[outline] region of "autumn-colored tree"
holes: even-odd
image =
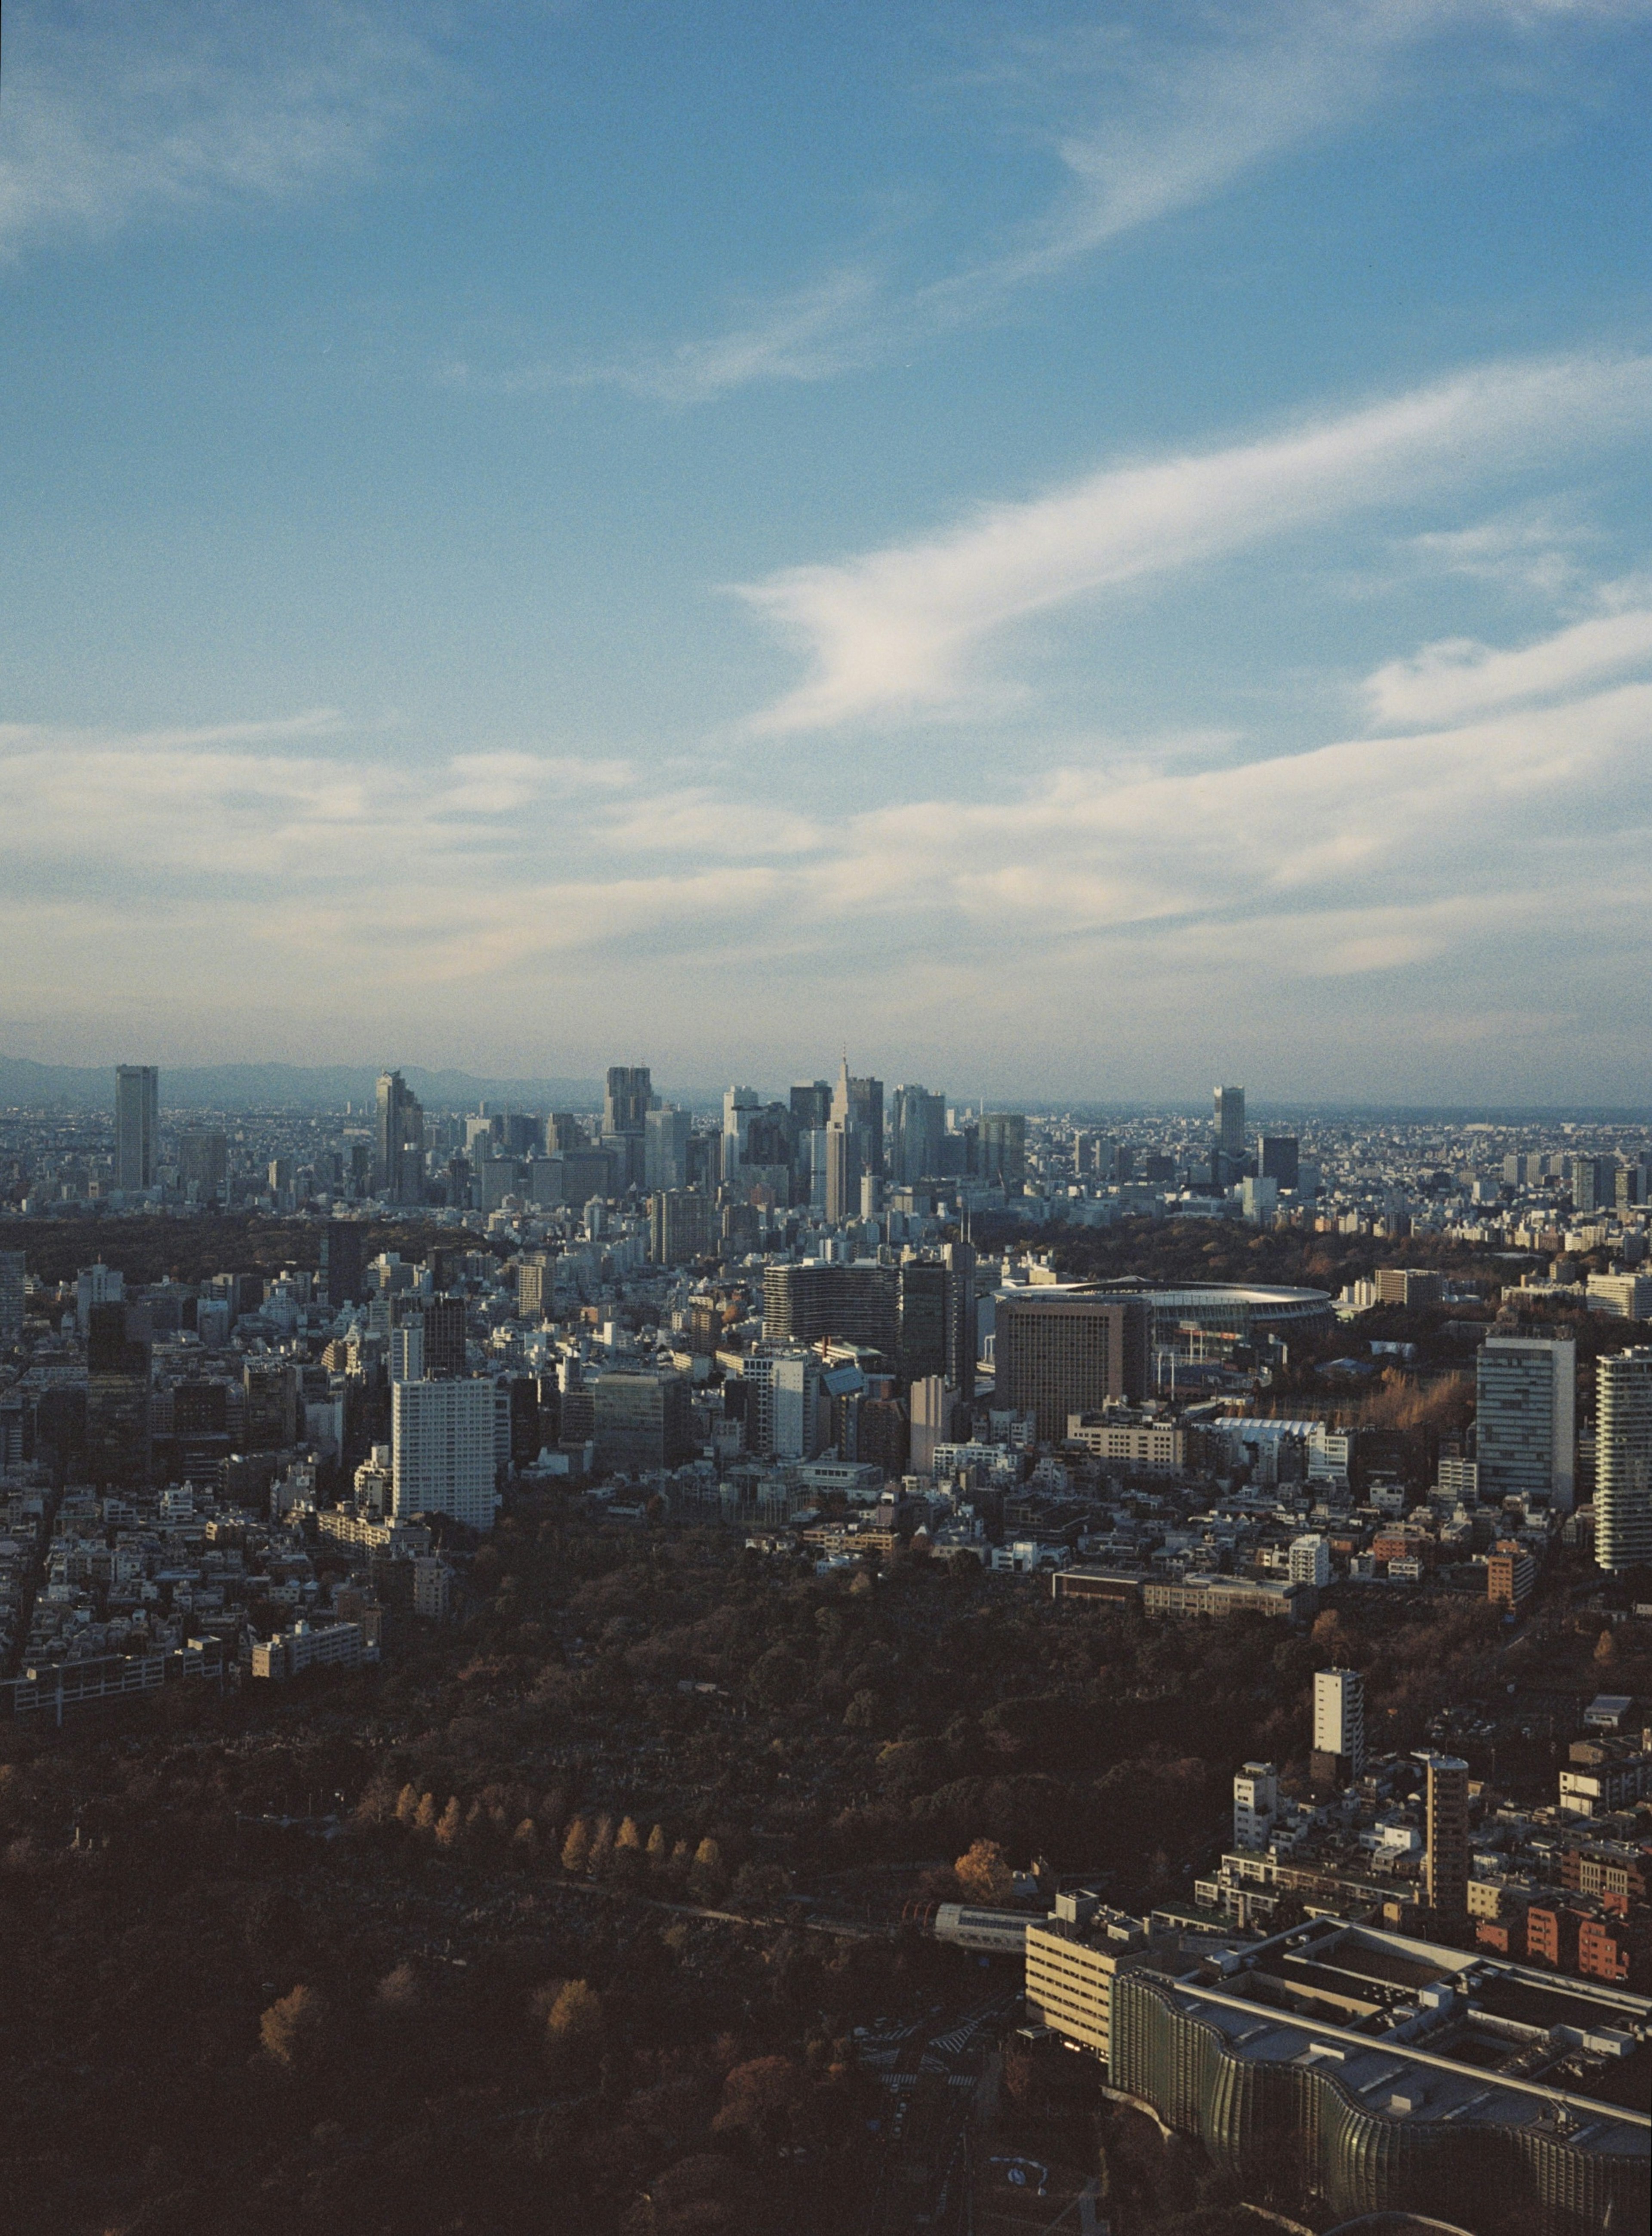
[[[260,2044],[266,2055],[286,2069],[296,2070],[313,2062],[328,2016],[326,2000],[316,1989],[301,1983],[263,2011],[260,2025]]]
[[[656,1822],[649,1835],[645,1851],[649,1869],[657,1875],[666,1868],[670,1854],[670,1845],[662,1824]]]
[[[1616,1658],[1616,1643],[1613,1629],[1609,1627],[1603,1629],[1598,1637],[1594,1650],[1593,1659],[1597,1667],[1605,1667],[1614,1663]]]
[[[569,1980],[563,1984],[552,2004],[546,2021],[546,2049],[555,2073],[567,2079],[594,2062],[600,2054],[602,2036],[602,2005],[597,1993],[583,1980]]]
[[[433,1793],[426,1791],[420,1799],[413,1819],[415,1828],[421,1832],[433,1832],[438,1821],[438,1812]]]
[[[380,1979],[375,1992],[375,2000],[381,2009],[390,2012],[405,2011],[414,2008],[419,2000],[419,1986],[417,1973],[410,1962],[403,1961]]]
[[[394,1813],[398,1820],[405,1825],[411,1825],[416,1816],[419,1797],[416,1787],[410,1782],[403,1786],[397,1797]]]
[[[563,1868],[571,1874],[581,1874],[587,1869],[590,1849],[590,1832],[584,1817],[576,1817],[569,1826],[563,1847],[561,1859]]]
[[[615,1877],[628,1883],[634,1883],[642,1876],[643,1866],[643,1851],[642,1836],[635,1820],[628,1814],[622,1820],[615,1838],[612,1862]]]
[[[773,2147],[784,2136],[807,2095],[807,2078],[796,2061],[782,2055],[769,2055],[738,2064],[726,2075],[722,2103],[713,2122],[714,2134],[748,2134]]]
[[[540,1851],[540,1843],[537,1827],[530,1817],[524,1817],[511,1837],[511,1851],[517,1860],[525,1865],[537,1862]]]
[[[721,1846],[716,1839],[708,1835],[703,1838],[695,1850],[689,1874],[689,1887],[695,1901],[704,1904],[712,1903],[721,1893],[727,1882]]]
[[[451,1797],[435,1827],[434,1835],[438,1848],[450,1852],[458,1845],[464,1822],[461,1805],[457,1797]]]
[[[977,1838],[954,1864],[954,1872],[966,1900],[984,1905],[1001,1905],[1011,1900],[1014,1891],[1013,1877],[999,1842]]]

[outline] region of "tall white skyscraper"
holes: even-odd
[[[116,1069],[115,1097],[115,1186],[123,1192],[140,1193],[155,1187],[158,1148],[158,1069],[151,1066],[119,1065]]]
[[[392,1386],[392,1498],[398,1520],[422,1513],[444,1513],[475,1530],[490,1530],[494,1520],[495,1461],[495,1389],[490,1378],[398,1382]]]
[[[1598,1358],[1596,1371],[1596,1430],[1595,1558],[1600,1568],[1615,1573],[1652,1562],[1652,1347],[1642,1346]]]
[[[1510,1496],[1546,1498],[1557,1511],[1570,1511],[1575,1492],[1575,1345],[1571,1338],[1491,1337],[1479,1349],[1477,1370],[1477,1451],[1478,1496],[1483,1503],[1498,1504]]]
[[[1347,1781],[1359,1777],[1365,1753],[1365,1724],[1363,1679],[1359,1673],[1344,1668],[1318,1671],[1314,1680],[1313,1724],[1313,1750],[1315,1755],[1337,1758]]]

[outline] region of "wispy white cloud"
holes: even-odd
[[[1568,691],[1616,671],[1652,662],[1652,607],[1642,604],[1596,615],[1520,648],[1501,651],[1469,639],[1442,639],[1409,659],[1385,664],[1366,679],[1364,691],[1374,720],[1385,727],[1452,721],[1492,708]]]
[[[245,957],[255,953],[272,1004],[332,1017],[340,1033],[405,1031],[412,1047],[520,1043],[525,1016],[553,1016],[563,1036],[623,1035],[628,1017],[660,1049],[664,1013],[682,1014],[684,1060],[707,1064],[706,972],[761,954],[766,969],[741,975],[740,1046],[792,1051],[852,983],[856,1018],[893,1034],[934,1032],[938,1003],[953,1050],[1026,1044],[1037,1079],[1063,1077],[1098,1031],[1157,1050],[1241,996],[1249,1030],[1272,1015],[1287,1049],[1347,1029],[1347,1003],[1406,1021],[1407,1046],[1434,1047],[1423,1022],[1449,1015],[1461,1041],[1506,1008],[1510,956],[1519,956],[1524,1009],[1552,1019],[1543,1062],[1570,1062],[1588,1033],[1552,1016],[1576,996],[1567,973],[1587,956],[1592,995],[1642,968],[1636,917],[1652,896],[1652,684],[1633,683],[1455,725],[1234,762],[1230,740],[1080,754],[987,800],[929,792],[870,809],[817,799],[810,813],[761,805],[735,774],[686,792],[672,773],[558,753],[469,751],[414,765],[385,736],[329,738],[320,751],[273,723],[261,740],[199,729],[156,739],[12,726],[0,732],[0,943],[17,979],[50,981],[69,1007],[203,1020],[220,1046],[245,1045]],[[1652,1022],[1631,1003],[1617,1013],[1617,1064],[1652,1056]],[[416,897],[417,905],[363,908],[364,891]]]
[[[827,276],[740,314],[722,331],[658,353],[571,373],[546,365],[489,384],[500,387],[606,381],[677,403],[704,401],[758,380],[815,381],[907,351],[938,334],[999,315],[1027,286],[1053,279],[1107,246],[1172,214],[1208,201],[1276,157],[1355,123],[1419,82],[1415,65],[1425,47],[1464,28],[1519,40],[1560,27],[1611,31],[1645,21],[1649,0],[1272,0],[1234,10],[1164,8],[1151,30],[1116,23],[1084,27],[1068,38],[1013,42],[1013,64],[976,75],[1014,78],[1023,107],[1089,111],[1063,128],[1043,122],[1033,129],[1055,163],[1058,184],[1045,210],[925,279],[904,271],[889,240],[865,253],[840,257]],[[1561,87],[1551,75],[1544,90],[1557,99]]]
[[[1113,467],[1034,502],[991,508],[949,533],[833,565],[795,567],[741,589],[740,594],[812,657],[813,676],[755,720],[755,728],[792,733],[870,718],[933,718],[990,692],[975,661],[982,645],[1010,623],[1111,587],[1201,562],[1355,510],[1409,500],[1575,441],[1609,439],[1652,416],[1652,358],[1505,364],[1482,368],[1395,399],[1227,449],[1146,464]]]
[[[6,9],[5,96],[0,106],[0,252],[41,235],[107,235],[130,220],[207,205],[278,201],[367,173],[391,137],[427,111],[438,89],[457,89],[438,44],[437,13],[420,0],[396,7],[379,0],[115,0],[65,11],[16,0]]]

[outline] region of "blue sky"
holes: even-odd
[[[644,1059],[676,1081],[813,1076],[846,1039],[857,1062],[961,1093],[1180,1097],[1231,1075],[1263,1097],[1626,1102],[1648,1097],[1652,382],[1652,7],[1643,0],[1340,0],[1334,5],[530,4],[11,3],[0,60],[0,1048],[49,1060],[398,1060],[517,1074]]]

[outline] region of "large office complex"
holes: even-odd
[[[1245,1159],[1246,1129],[1246,1098],[1243,1086],[1218,1086],[1214,1091],[1213,1178],[1220,1183],[1237,1178]]]
[[[1543,1500],[1560,1511],[1570,1511],[1574,1502],[1576,1345],[1570,1337],[1492,1336],[1479,1349],[1477,1370],[1478,1494],[1483,1503],[1496,1504],[1510,1496]]]
[[[1652,1347],[1643,1346],[1600,1357],[1596,1365],[1596,1558],[1601,1568],[1615,1573],[1652,1563]]]
[[[1140,1296],[1048,1295],[1031,1291],[1002,1298],[997,1305],[996,1335],[997,1391],[1000,1404],[1035,1417],[1037,1437],[1052,1440],[1063,1437],[1070,1415],[1101,1409],[1109,1401],[1140,1400],[1149,1381],[1149,1309]]]
[[[153,1066],[121,1065],[116,1068],[115,1176],[116,1187],[126,1193],[145,1193],[155,1185],[159,1141],[158,1070]]]
[[[1111,2087],[1175,2132],[1199,2140],[1218,2168],[1244,2189],[1319,2226],[1369,2216],[1425,2216],[1418,2225],[1488,2231],[1517,2226],[1550,2236],[1645,2226],[1652,2155],[1652,2120],[1644,2108],[1652,2002],[1628,1992],[1332,1918],[1313,1921],[1260,1942],[1180,1932],[1166,1919],[1132,1917],[1077,1890],[1058,1895],[1053,1916],[1027,1926],[1024,1988],[1031,2020],[1102,2062]]]
[[[485,1531],[492,1527],[495,1496],[495,1387],[490,1378],[400,1381],[392,1387],[392,1496],[395,1517],[401,1521],[423,1514],[444,1514],[470,1528]]]

